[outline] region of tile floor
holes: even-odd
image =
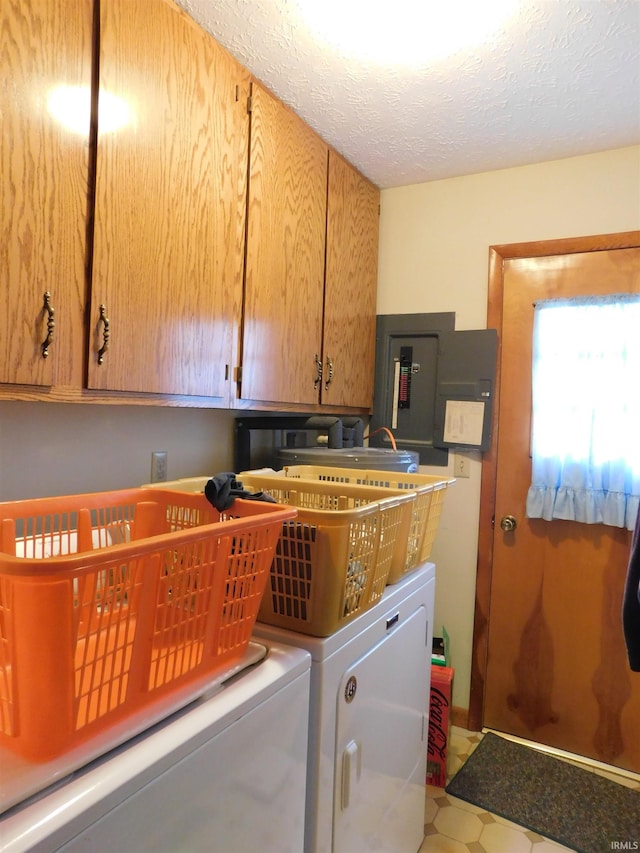
[[[418,853],[560,853],[571,849],[543,837],[536,833],[447,794],[443,788],[427,785],[426,792],[425,839]],[[452,727],[448,745],[447,764],[447,781],[451,778],[473,751],[482,738],[482,733],[472,732],[456,727]],[[640,790],[640,780],[633,780],[583,765],[594,772],[601,772],[616,781]]]

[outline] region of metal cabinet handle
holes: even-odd
[[[316,352],[315,359],[316,375],[314,381],[314,390],[317,390],[318,386],[322,380],[323,366],[322,361]]]
[[[334,368],[332,360],[327,356],[326,361],[327,371],[328,375],[325,384],[325,390],[329,388],[329,386],[333,380],[334,376]]]
[[[106,313],[106,308],[102,303],[99,307],[100,312],[99,323],[103,323],[103,345],[98,351],[97,363],[100,365],[104,362],[104,356],[109,347],[110,329],[110,323]]]
[[[42,357],[46,359],[49,354],[49,348],[51,345],[54,337],[55,321],[54,317],[55,313],[54,309],[51,303],[51,295],[49,291],[44,293],[43,299],[44,301],[43,310],[47,315],[47,336],[41,345]]]

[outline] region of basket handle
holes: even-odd
[[[10,518],[8,519],[3,519],[0,525],[0,553],[4,553],[12,556],[16,556],[15,525],[15,520]]]
[[[132,540],[137,540],[144,539],[148,537],[162,534],[167,532],[166,517],[165,513],[161,504],[155,501],[141,501],[136,503],[131,532],[131,536]]]

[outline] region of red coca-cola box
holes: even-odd
[[[453,668],[439,665],[431,665],[431,676],[428,739],[428,745],[426,783],[434,786],[445,787],[446,781],[447,748],[449,739],[450,725],[450,714],[453,676],[454,672]]]

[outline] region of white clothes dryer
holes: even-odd
[[[416,853],[424,838],[426,765],[428,741],[428,719],[435,584],[435,565],[426,562],[396,584],[389,586],[377,605],[328,638],[316,638],[257,622],[253,636],[266,642],[283,642],[308,651],[312,656],[308,770],[304,853],[372,853]]]

